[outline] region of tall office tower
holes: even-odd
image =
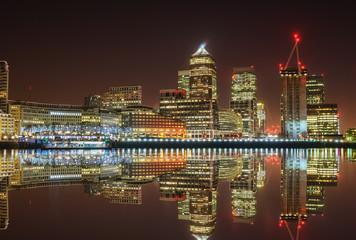
[[[109,88],[109,91],[104,93],[103,99],[103,103],[106,108],[115,109],[120,109],[125,108],[129,106],[138,106],[142,105],[142,87],[140,86],[123,86],[119,87],[113,87]]]
[[[281,166],[281,213],[280,220],[287,220],[292,221],[307,220],[306,204],[307,184],[307,155],[306,150],[300,149],[289,149],[282,153]]]
[[[191,99],[204,99],[208,100],[217,98],[217,81],[215,61],[213,57],[205,50],[204,46],[206,45],[202,44],[195,54],[193,54],[190,59],[190,68],[189,95]]]
[[[8,113],[8,95],[9,77],[9,67],[7,62],[2,60],[0,60],[0,111],[1,109],[4,113]]]
[[[189,191],[190,200],[189,204],[190,214],[190,230],[194,237],[198,239],[208,239],[215,229],[216,221],[216,203],[217,205],[216,196],[216,191]]]
[[[325,103],[324,90],[324,84],[323,75],[312,75],[308,76],[306,84],[307,100],[307,119],[308,137],[314,138],[318,138],[330,135],[339,135],[339,119],[338,108],[337,104],[331,104]]]
[[[253,66],[249,67],[245,67],[233,68],[232,85],[232,89],[230,105],[230,109],[231,109],[242,116],[243,126],[243,137],[254,137],[256,132],[257,115],[256,108],[256,77]]]
[[[183,71],[178,71],[178,89],[187,91],[186,92],[186,95],[188,99],[189,97],[189,90],[190,74],[190,70],[181,70]]]
[[[266,117],[264,105],[262,102],[258,102],[256,105],[257,119],[257,128],[256,130],[259,135],[261,135],[265,134]]]
[[[338,109],[337,104],[311,104],[307,106],[307,116],[308,132],[308,136],[312,138],[319,138],[324,136],[337,135],[339,134],[339,120]]]
[[[324,93],[324,82],[323,75],[318,75],[312,74],[314,75],[309,75],[307,78],[306,84],[307,100],[307,104],[323,104],[325,100]]]
[[[282,81],[281,104],[281,133],[284,138],[293,139],[298,139],[303,138],[307,136],[307,115],[306,92],[306,80],[308,75],[306,69],[288,68],[280,69],[280,73]]]

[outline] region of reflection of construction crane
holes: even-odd
[[[297,227],[296,238],[294,238],[292,234],[290,229],[286,220],[280,220],[279,227],[282,227],[283,222],[284,223],[292,240],[298,240],[299,238],[299,231],[301,228],[303,224],[304,226],[305,222],[304,220],[301,220],[301,216],[299,214],[298,219],[298,223]]]

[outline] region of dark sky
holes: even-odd
[[[177,70],[187,69],[190,57],[203,41],[207,43],[206,48],[217,61],[219,105],[227,108],[230,95],[232,67],[255,65],[258,79],[258,98],[265,103],[268,109],[267,116],[268,125],[279,124],[280,77],[278,71],[278,64],[286,62],[293,45],[293,33],[299,33],[301,38],[300,51],[301,60],[311,74],[325,74],[326,102],[339,104],[341,128],[356,127],[355,95],[356,85],[356,53],[355,49],[356,35],[355,19],[351,6],[340,1],[336,4],[325,1],[314,2],[288,1],[284,4],[268,2],[262,4],[255,1],[226,3],[222,1],[211,2],[203,1],[169,1],[161,2],[147,1],[143,3],[136,1],[103,1],[92,3],[85,1],[59,1],[56,5],[50,1],[45,2],[23,1],[9,1],[1,4],[0,59],[7,60],[10,66],[10,99],[58,103],[82,104],[85,96],[91,93],[101,94],[111,86],[130,85],[143,85],[143,104],[158,107],[160,89],[177,87]],[[29,85],[33,90],[29,94]]]

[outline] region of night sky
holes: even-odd
[[[264,102],[268,108],[267,115],[268,126],[280,123],[280,79],[277,64],[286,62],[293,45],[293,33],[299,33],[301,38],[300,49],[301,60],[311,74],[325,74],[326,103],[338,103],[339,107],[341,130],[351,127],[356,127],[355,95],[356,56],[355,52],[356,35],[355,18],[350,5],[337,1],[337,5],[325,1],[311,2],[294,1],[284,4],[267,2],[262,4],[256,1],[224,3],[224,1],[209,2],[203,1],[188,2],[182,1],[148,2],[130,1],[103,1],[92,3],[85,1],[61,1],[56,4],[49,1],[43,3],[32,1],[8,1],[0,5],[1,26],[0,39],[0,59],[8,61],[10,68],[10,82],[9,99],[54,103],[83,104],[84,97],[91,93],[101,94],[111,86],[130,85],[143,85],[143,104],[155,107],[159,107],[159,89],[177,88],[177,71],[187,69],[190,57],[198,48],[201,43],[205,42],[207,51],[215,58],[218,71],[218,83],[219,105],[227,108],[230,96],[231,78],[233,67],[254,65],[258,80],[258,99]]]

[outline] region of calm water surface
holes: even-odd
[[[328,239],[355,239],[356,209],[356,150],[332,149],[120,149],[112,151],[100,150],[40,151],[32,150],[0,150],[0,239],[178,239]]]

